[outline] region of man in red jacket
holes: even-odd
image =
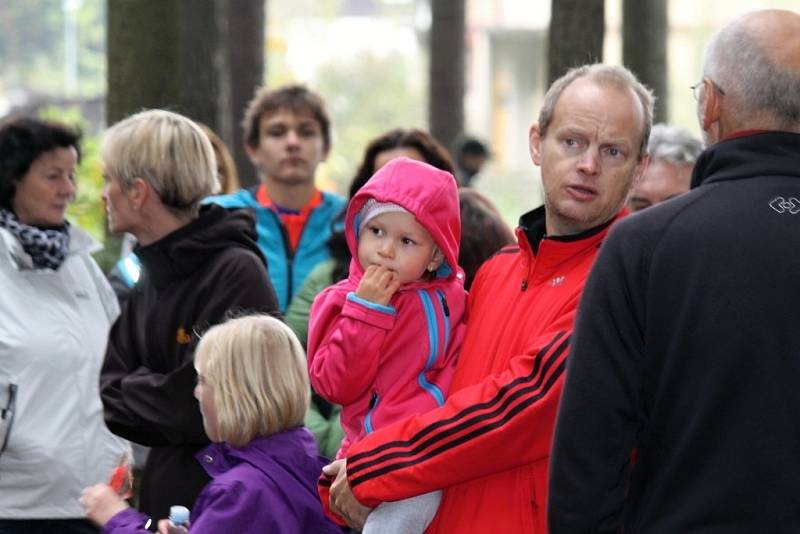
[[[652,121],[653,96],[625,68],[596,64],[573,69],[553,84],[547,92],[538,122],[529,129],[531,158],[542,170],[545,205],[522,216],[517,231],[518,245],[505,248],[481,268],[473,284],[469,302],[467,332],[449,397],[443,406],[374,432],[350,447],[347,460],[330,465],[325,472],[332,477],[330,507],[358,528],[372,506],[444,488],[444,498],[428,532],[546,532],[546,494],[550,446],[573,324],[586,277],[611,224],[624,214],[624,203],[630,187],[647,166],[646,148]]]

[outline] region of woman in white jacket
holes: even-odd
[[[112,470],[128,452],[128,443],[112,435],[105,426],[98,388],[98,379],[110,327],[120,312],[114,294],[90,254],[100,248],[98,242],[65,220],[65,210],[76,194],[75,171],[79,156],[79,134],[62,125],[33,119],[15,119],[0,125],[0,324],[0,533],[86,533],[98,531],[86,521],[77,497],[85,486],[107,481]]]

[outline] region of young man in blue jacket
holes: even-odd
[[[251,208],[256,213],[257,221],[258,244],[267,259],[269,275],[278,297],[281,313],[285,311],[291,299],[312,269],[330,256],[326,244],[330,234],[332,222],[344,207],[344,199],[334,194],[318,190],[314,180],[317,167],[328,155],[331,143],[330,120],[321,97],[302,85],[289,85],[272,90],[262,87],[250,103],[244,117],[245,149],[260,178],[260,185],[228,195],[213,197],[209,200],[227,208]]]

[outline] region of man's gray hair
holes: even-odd
[[[643,135],[640,147],[639,160],[646,155],[650,131],[652,127],[655,98],[650,90],[641,83],[630,70],[622,66],[618,66],[596,63],[573,68],[553,83],[545,94],[544,101],[538,120],[540,135],[544,137],[551,122],[556,104],[564,90],[574,81],[579,78],[588,77],[602,85],[610,86],[619,89],[629,89],[633,91],[641,104],[644,118]]]
[[[650,135],[648,150],[651,160],[662,160],[674,163],[688,163],[693,164],[704,148],[702,141],[685,129],[660,123],[653,126]]]
[[[723,28],[713,35],[706,49],[704,68],[704,75],[712,80],[736,104],[731,107],[731,112],[735,120],[740,123],[747,122],[754,126],[753,121],[766,117],[776,123],[762,125],[768,127],[772,126],[791,130],[800,126],[800,75],[781,68],[772,61],[754,39],[741,19]]]

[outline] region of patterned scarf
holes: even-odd
[[[26,253],[31,257],[35,268],[46,268],[57,270],[65,260],[69,245],[69,234],[68,229],[69,223],[65,222],[64,226],[57,228],[41,228],[21,223],[12,212],[4,208],[0,208],[0,226],[12,233],[21,244]]]

